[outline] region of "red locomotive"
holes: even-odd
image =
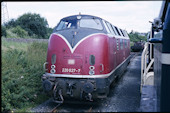
[[[105,98],[109,92],[109,88],[111,84],[126,68],[130,59],[130,41],[126,31],[119,28],[111,24],[105,20],[101,18],[95,16],[87,15],[75,15],[63,18],[55,28],[49,39],[48,46],[47,59],[44,65],[46,72],[42,77],[43,85],[44,90],[49,93],[53,95],[55,102],[62,103],[66,98],[83,99],[92,101],[93,99],[100,98]]]

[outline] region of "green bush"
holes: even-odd
[[[141,36],[139,32],[132,32],[134,31],[131,32],[128,34],[131,42],[137,42],[143,40],[143,41],[147,41],[147,37],[145,36]]]
[[[6,27],[5,27],[1,25],[1,38],[2,36],[6,37]]]
[[[19,38],[19,36],[15,33],[12,32],[12,28],[8,29],[6,31],[7,35],[6,33],[6,38]]]
[[[21,38],[26,38],[24,37],[28,36],[28,33],[22,28],[19,26],[15,26],[17,27],[12,28],[12,32],[16,34]]]
[[[6,26],[7,29],[15,28],[14,32],[16,32],[19,37],[24,38],[26,38],[22,36],[26,33],[27,35],[27,37],[35,38],[39,38],[48,39],[53,30],[52,28],[49,28],[47,20],[43,17],[40,16],[40,14],[32,13],[34,14],[30,13],[26,13],[22,15],[16,19],[12,19],[7,22],[4,26]],[[2,30],[1,31],[2,33]]]
[[[42,88],[41,77],[44,72],[43,69],[43,63],[44,63],[46,59],[47,47],[47,43],[37,43],[35,42],[28,46],[27,51],[20,50],[14,49],[9,49],[4,53],[2,49],[2,74],[1,72],[2,82],[1,84],[2,88],[2,97],[1,95],[2,100],[1,111],[6,111],[15,109],[20,110],[26,107],[29,107],[38,104],[48,98],[44,95],[42,94],[43,90]]]
[[[26,32],[28,31],[26,31],[19,26],[15,26],[17,27],[12,27],[8,29],[6,29],[6,38],[31,38],[33,37],[29,37],[28,33]]]

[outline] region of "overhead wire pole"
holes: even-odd
[[[8,23],[9,17],[7,6],[7,3],[5,2],[1,2],[1,12],[2,10],[1,17],[1,21],[2,19],[1,24],[2,25],[4,25],[7,21]]]

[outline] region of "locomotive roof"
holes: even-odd
[[[84,15],[81,14],[77,14],[79,15],[73,15],[62,18],[61,21],[74,20],[80,19],[79,17],[80,15],[82,20],[82,18],[85,19],[98,19],[106,21],[106,20],[96,16],[91,15],[87,15],[83,14]],[[116,27],[115,24],[114,26]],[[123,30],[122,28],[121,30]],[[126,31],[125,29],[124,31]],[[110,22],[109,21],[109,23],[110,23]],[[118,28],[118,27],[117,26],[117,28]],[[100,32],[101,32],[101,31],[100,30]],[[122,33],[121,32],[121,34],[122,34]],[[126,37],[126,36],[125,35],[125,37]]]
[[[68,16],[61,19],[62,20],[72,20],[77,19],[77,16],[81,16],[81,18],[95,18],[102,19],[100,17],[89,15],[71,15],[73,16]]]

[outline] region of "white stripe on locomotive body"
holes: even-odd
[[[65,74],[57,74],[47,73],[43,74],[44,76],[51,77],[61,77],[74,78],[106,78],[110,76],[112,74],[124,63],[129,59],[130,55],[125,59],[127,60],[125,60],[114,69],[109,73],[108,74],[94,75],[79,75]]]
[[[163,64],[170,65],[170,53],[162,53],[161,57],[162,55],[161,62]]]
[[[73,49],[70,44],[67,40],[63,35],[57,33],[53,33],[53,34],[52,33],[50,37],[53,35],[58,35],[60,37],[65,41],[69,48],[72,54],[73,54],[78,45],[82,42],[88,38],[90,38],[92,36],[97,35],[101,35],[99,34],[104,35],[105,35],[109,37],[113,37],[112,36],[116,38],[117,39],[130,39],[128,37],[124,37],[111,35],[107,34],[107,35],[104,33],[94,33],[87,36],[80,40],[74,47]]]
[[[70,44],[64,36],[60,34],[54,33],[52,34],[57,35],[63,39],[66,43],[70,49],[71,53],[74,53],[75,50],[79,44],[88,38],[92,37],[91,36],[100,34],[103,35],[107,35],[103,33],[95,33],[87,36],[80,40],[74,47],[73,49]]]

